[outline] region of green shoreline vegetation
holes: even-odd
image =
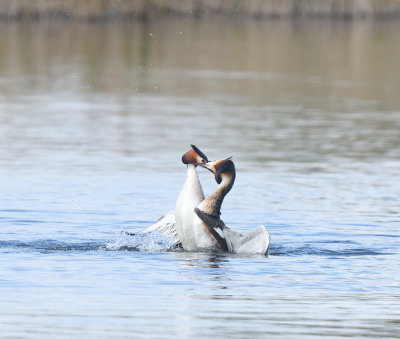
[[[342,20],[395,19],[400,18],[400,0],[83,0],[0,0],[0,20],[7,21],[44,20],[89,21],[140,20],[148,20],[175,16],[193,18],[220,17],[224,18],[273,19],[332,19]]]

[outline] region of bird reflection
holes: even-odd
[[[219,253],[205,252],[170,252],[174,257],[180,259],[179,264],[185,267],[197,269],[200,268],[212,268],[217,269],[224,268],[224,264],[229,262],[229,258],[223,254]]]
[[[208,289],[215,292],[211,293],[207,293],[207,298],[214,299],[228,299],[232,297],[232,293],[229,293],[230,288],[229,287],[233,279],[230,275],[230,271],[227,264],[229,264],[230,259],[227,255],[219,253],[179,252],[175,252],[171,254],[179,260],[177,261],[183,272],[190,281],[196,284],[200,284]],[[185,294],[189,299],[201,297],[202,293],[198,294],[200,290],[197,286],[194,290],[192,285],[185,291],[189,293]]]

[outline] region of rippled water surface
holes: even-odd
[[[198,22],[183,19],[150,24],[1,24],[0,69],[0,325],[2,337],[266,338],[349,337],[399,338],[400,314],[399,243],[400,209],[400,52],[398,23],[324,24]],[[186,173],[180,158],[193,142],[213,160],[233,155],[237,171],[236,184],[223,203],[222,217],[228,226],[244,230],[264,224],[272,238],[268,257],[207,253],[188,253],[169,249],[170,241],[157,235],[137,238],[126,235],[122,231],[136,232],[148,226],[173,207]],[[217,186],[208,171],[198,170],[206,195]]]

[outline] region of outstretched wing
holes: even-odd
[[[213,217],[202,211],[196,207],[195,212],[197,215],[203,222],[209,232],[214,237],[217,242],[217,243],[221,250],[226,251],[228,251],[228,248],[227,243],[224,236],[223,229],[226,227],[224,223],[221,219]]]
[[[127,234],[132,235],[143,235],[148,234],[154,232],[158,232],[167,237],[172,238],[174,242],[174,246],[178,246],[181,243],[175,227],[175,211],[169,211],[163,216],[154,224],[150,226],[144,230],[136,233],[130,233],[126,232]]]

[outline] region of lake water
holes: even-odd
[[[322,23],[195,21],[181,19],[148,24],[88,24],[78,23],[28,24],[0,23],[0,327],[3,338],[37,337],[160,338],[271,338],[348,337],[399,338],[400,318],[400,203],[400,48],[399,39],[400,23]],[[264,224],[272,236],[268,257],[170,251],[168,240],[156,235],[140,238],[124,235],[123,231],[135,232],[148,226],[173,207],[186,175],[180,158],[193,142],[213,160],[233,156],[237,171],[236,184],[223,203],[222,219],[234,229],[246,230]],[[198,170],[206,195],[217,185],[208,171]]]

